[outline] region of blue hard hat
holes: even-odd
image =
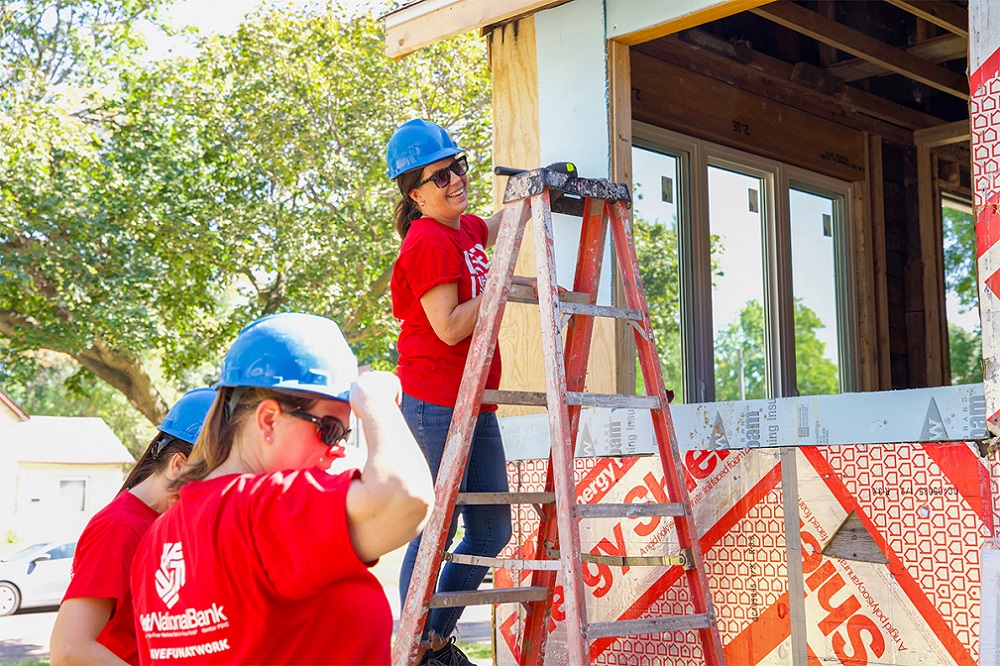
[[[344,401],[348,400],[351,385],[358,376],[357,361],[337,324],[330,319],[303,313],[282,313],[265,317],[251,323],[242,330],[224,358],[220,379],[214,387],[258,387],[289,391],[312,393]]]
[[[419,168],[465,151],[457,146],[445,129],[435,123],[419,119],[414,119],[402,125],[395,131],[388,144],[386,157],[388,166],[388,178],[395,179],[403,173]]]
[[[162,423],[158,426],[158,430],[188,443],[193,444],[197,439],[208,412],[216,397],[217,391],[210,388],[199,388],[185,393],[171,408]]]

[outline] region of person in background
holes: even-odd
[[[141,663],[200,664],[389,664],[392,613],[382,588],[369,569],[381,556],[415,538],[425,522],[434,499],[430,472],[399,410],[400,385],[392,373],[372,372],[359,376],[355,357],[334,321],[309,314],[285,313],[262,318],[244,328],[224,358],[216,401],[182,474],[175,483],[181,495],[176,503],[152,526],[140,544],[132,573]],[[368,455],[363,468],[331,474],[326,471],[348,434],[352,410],[362,428]]]
[[[56,666],[64,664],[139,664],[129,578],[132,561],[141,538],[153,521],[169,506],[176,495],[169,489],[170,481],[178,475],[198,435],[216,393],[213,389],[203,388],[188,392],[170,409],[157,434],[130,473],[117,497],[91,519],[79,538],[72,569],[72,578],[54,623],[50,644],[51,663]]]
[[[467,158],[448,133],[436,123],[415,119],[397,128],[387,147],[388,177],[395,180],[401,193],[395,209],[395,227],[402,241],[391,279],[393,314],[401,322],[397,371],[403,390],[402,410],[436,480],[490,266],[485,249],[494,244],[498,233],[501,213],[485,219],[467,213]],[[505,454],[494,405],[481,405],[461,490],[471,492],[508,492]],[[510,507],[506,505],[463,505],[464,536],[454,553],[494,557],[507,545],[511,535]],[[463,608],[434,609],[429,613],[420,647],[421,664],[457,666],[473,663],[455,646],[453,634]],[[437,592],[476,590],[484,578],[488,567],[448,563],[443,566]],[[400,598],[404,607],[419,545],[419,537],[409,544],[400,572]],[[485,389],[498,389],[501,373],[500,351],[497,345],[488,373]],[[450,528],[448,544],[456,532],[458,511]]]

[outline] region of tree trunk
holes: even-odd
[[[96,340],[93,346],[86,350],[70,355],[96,376],[123,393],[132,405],[137,409],[154,425],[160,425],[168,410],[168,406],[137,358],[107,348],[102,341]]]

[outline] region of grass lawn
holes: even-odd
[[[470,642],[457,641],[456,644],[470,659],[477,660],[484,665],[493,663],[493,652],[491,643],[485,642],[470,643]]]

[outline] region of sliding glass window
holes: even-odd
[[[634,129],[633,163],[637,244],[667,384],[676,386],[686,402],[751,399],[781,396],[831,394],[852,389],[857,366],[852,290],[851,222],[847,202],[852,200],[849,184],[776,162],[637,123]]]

